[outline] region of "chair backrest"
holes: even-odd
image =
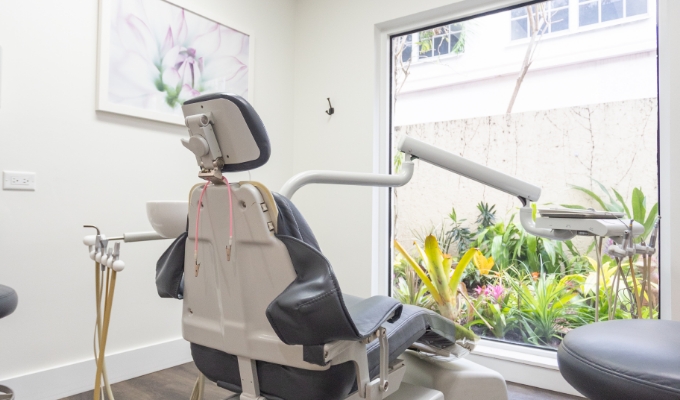
[[[236,355],[247,356],[254,359],[279,363],[286,360],[302,359],[300,349],[285,345],[277,336],[266,316],[267,306],[297,278],[286,247],[275,235],[277,220],[273,198],[265,186],[244,182],[232,184],[233,222],[234,237],[231,246],[231,255],[227,260],[227,248],[229,244],[229,195],[226,185],[209,186],[204,195],[198,231],[198,273],[196,273],[194,258],[194,246],[197,209],[202,186],[195,187],[192,191],[189,209],[189,228],[185,254],[185,269],[183,323],[183,335],[188,341]]]
[[[310,229],[304,229],[306,237],[300,231],[300,225],[306,225],[292,203],[284,203],[285,213],[280,217],[275,198],[264,185],[254,182],[230,183],[233,221],[230,221],[230,197],[228,187],[223,184],[221,172],[245,171],[264,165],[270,157],[269,140],[262,121],[249,103],[239,96],[227,94],[213,94],[188,100],[182,107],[191,139],[182,141],[185,147],[192,151],[201,170],[199,176],[211,182],[203,194],[203,202],[198,204],[205,184],[195,185],[190,194],[188,231],[184,254],[183,319],[183,336],[190,342],[242,357],[310,369],[327,368],[305,362],[303,345],[318,345],[339,332],[355,336],[356,329],[351,321],[330,265],[321,254]],[[295,270],[291,256],[291,245],[300,253],[310,254],[320,263],[309,268]],[[287,226],[277,237],[279,221]],[[233,239],[230,239],[229,223],[233,223]],[[196,239],[199,245],[195,256],[194,248]],[[299,225],[295,218],[297,214],[301,219]]]
[[[265,128],[257,114],[247,101],[235,95],[216,94],[194,98],[182,106],[191,140],[183,140],[185,146],[195,154],[201,177],[210,181],[199,206],[204,184],[195,185],[190,194],[188,232],[184,253],[183,336],[190,342],[247,358],[309,369],[327,368],[305,362],[303,345],[316,345],[343,338],[356,338],[358,334],[343,301],[341,292],[329,263],[321,254],[312,233],[293,205],[280,197],[276,199],[264,185],[254,182],[230,183],[233,221],[230,221],[230,196],[228,187],[222,183],[221,172],[245,171],[265,164],[269,158],[270,146]],[[233,240],[230,241],[230,223],[233,223]],[[194,252],[196,237],[199,251]],[[285,209],[281,214],[277,202]]]

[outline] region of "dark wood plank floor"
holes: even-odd
[[[112,385],[112,387],[116,400],[189,400],[193,386],[198,375],[198,371],[193,363],[189,363]],[[581,398],[520,385],[508,383],[509,400],[583,400]],[[224,400],[232,395],[230,393],[209,382],[206,385],[204,400]],[[90,391],[62,399],[63,400],[91,400],[94,392]]]

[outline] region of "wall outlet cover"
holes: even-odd
[[[25,172],[3,171],[3,190],[14,190],[35,191],[35,172]]]

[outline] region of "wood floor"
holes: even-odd
[[[112,387],[116,400],[189,400],[193,386],[198,375],[198,371],[193,363],[189,363],[112,385]],[[510,383],[508,383],[509,400],[583,400],[581,398]],[[224,400],[232,394],[210,383],[206,383],[204,400]],[[62,399],[63,400],[92,400],[94,392],[90,391]]]

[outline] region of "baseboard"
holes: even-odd
[[[91,390],[94,385],[94,378],[96,366],[93,358],[83,361],[8,379],[0,382],[14,390],[17,399],[24,400],[54,400]],[[190,362],[191,358],[189,343],[182,339],[177,339],[162,343],[109,355],[106,359],[108,374],[111,384]]]

